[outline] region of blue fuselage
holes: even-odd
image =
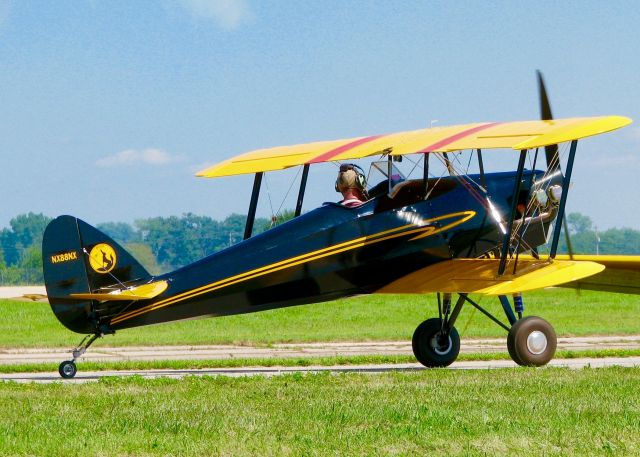
[[[424,180],[406,181],[395,188],[391,195],[380,195],[355,208],[347,208],[335,203],[326,204],[274,228],[187,266],[157,278],[167,280],[170,284],[166,291],[151,302],[140,302],[114,316],[109,323],[112,330],[169,321],[206,316],[218,316],[251,312],[301,304],[320,302],[355,294],[372,293],[387,284],[418,269],[443,260],[459,257],[476,258],[496,248],[502,240],[502,235],[477,184],[480,177],[472,175],[460,178],[448,177],[428,182],[426,200]],[[513,205],[515,172],[489,174],[485,176],[487,192],[498,211],[506,220]],[[543,172],[525,171],[518,200],[527,199],[534,174],[538,176]],[[532,240],[528,244],[540,245],[543,236]]]

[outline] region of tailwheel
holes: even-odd
[[[510,329],[507,340],[507,344],[510,356],[518,365],[525,366],[542,366],[547,364],[553,357],[555,353],[557,345],[557,339],[556,334],[552,326],[545,320],[539,317],[534,316],[530,316],[517,321]]]
[[[415,331],[412,340],[412,346],[415,357],[422,364],[427,367],[446,367],[455,361],[460,351],[460,337],[454,326],[448,329],[443,329],[442,319],[437,318],[433,318],[425,321],[420,324]]]
[[[59,373],[62,378],[66,379],[70,379],[75,376],[77,372],[77,368],[75,362],[71,360],[67,361],[63,361],[59,366]]]
[[[82,356],[86,351],[97,339],[102,337],[103,333],[97,333],[93,335],[87,335],[76,348],[72,349],[73,360],[63,361],[59,366],[58,370],[61,377],[65,379],[71,379],[77,374],[76,360]]]

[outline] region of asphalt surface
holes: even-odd
[[[395,371],[418,371],[426,369],[418,363],[379,365],[317,366],[301,367],[256,367],[185,370],[144,370],[91,372],[82,370],[82,360],[101,361],[202,360],[262,358],[296,358],[367,355],[412,355],[411,342],[341,342],[337,343],[318,343],[276,344],[265,347],[236,346],[228,345],[140,347],[102,347],[99,342],[89,350],[78,363],[78,374],[73,380],[62,380],[57,372],[0,374],[0,381],[31,382],[45,383],[54,382],[78,383],[96,381],[103,377],[129,376],[181,378],[187,376],[274,376],[293,373],[315,373],[320,372],[343,373],[377,373]],[[558,350],[568,350],[577,351],[599,349],[640,349],[640,335],[625,336],[575,337],[558,339]],[[58,362],[71,359],[70,348],[0,349],[0,365],[26,363]],[[577,369],[586,367],[625,366],[640,366],[640,357],[620,358],[581,358],[553,360],[548,366],[565,367]],[[479,353],[506,352],[506,340],[502,339],[466,339],[461,342],[461,353]],[[515,363],[509,360],[455,362],[448,369],[490,369],[516,367]],[[0,288],[0,298],[18,297],[24,299],[40,299],[39,295],[44,293],[44,287]]]
[[[120,376],[129,376],[181,378],[187,376],[273,376],[294,373],[315,373],[320,372],[343,373],[377,373],[395,371],[418,371],[426,369],[418,363],[368,365],[289,367],[249,367],[208,369],[101,371],[83,371],[82,360],[102,361],[143,360],[194,360],[307,357],[370,355],[412,355],[410,342],[344,342],[335,343],[278,344],[267,347],[224,346],[118,347],[93,347],[78,363],[78,373],[75,379],[62,381],[57,372],[0,374],[0,381],[31,382],[68,382],[72,383],[94,381],[107,377]],[[616,336],[560,338],[558,342],[558,350],[621,349],[640,349],[640,335],[630,336]],[[0,364],[55,362],[70,359],[69,351],[62,349],[12,349],[0,350]],[[619,358],[588,358],[558,359],[551,362],[550,366],[573,368],[615,366],[640,366],[640,356]],[[461,349],[462,353],[506,352],[505,339],[479,339],[475,340],[463,340]],[[516,367],[515,363],[508,360],[454,362],[449,369],[488,369]]]
[[[140,376],[146,378],[157,378],[161,377],[178,379],[190,376],[225,376],[230,377],[253,376],[264,376],[269,377],[297,373],[318,373],[322,372],[341,373],[367,373],[372,374],[388,372],[409,372],[427,370],[423,366],[417,363],[405,364],[362,365],[342,366],[279,367],[258,367],[187,370],[141,370],[86,372],[79,371],[74,379],[62,380],[57,373],[34,373],[0,374],[0,381],[47,383],[57,382],[70,383],[77,383],[94,382],[104,378],[118,376],[124,377],[131,376]],[[581,369],[586,367],[597,368],[612,366],[634,367],[640,365],[640,357],[630,357],[626,358],[583,358],[554,360],[548,365],[555,367],[566,367],[572,369]],[[508,368],[519,369],[515,363],[509,360],[494,361],[455,362],[448,368],[454,370],[489,369]]]
[[[113,361],[188,360],[208,360],[254,358],[293,358],[370,355],[412,355],[411,342],[402,342],[353,342],[276,344],[268,346],[236,346],[230,345],[135,347],[104,347],[97,343],[83,356],[81,360],[96,361]],[[606,336],[558,338],[558,350],[623,349],[640,349],[640,334],[629,336]],[[70,359],[70,348],[43,348],[39,349],[0,349],[0,364],[59,362]],[[461,344],[461,353],[507,352],[506,338],[497,339],[462,339]]]

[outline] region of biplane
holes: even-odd
[[[428,367],[443,367],[452,363],[459,354],[460,340],[455,324],[464,305],[473,306],[506,330],[509,354],[518,365],[539,366],[548,363],[555,353],[556,337],[553,327],[543,318],[524,315],[523,292],[578,281],[583,281],[605,268],[595,261],[556,256],[578,140],[616,130],[631,123],[627,117],[616,116],[552,119],[544,85],[540,78],[542,120],[476,123],[256,150],[229,159],[197,173],[197,177],[218,178],[244,174],[255,174],[243,241],[169,273],[153,276],[113,239],[78,218],[66,215],[54,219],[46,229],[43,242],[44,275],[49,303],[60,322],[70,330],[87,335],[73,351],[73,359],[60,363],[59,374],[66,379],[76,375],[76,361],[97,338],[123,329],[185,319],[231,315],[320,302],[360,294],[437,293],[437,316],[418,325],[411,341],[416,360]],[[380,181],[368,183],[368,200],[353,208],[332,202],[302,213],[308,175],[313,165],[326,162],[346,162],[376,158],[371,167],[379,173]],[[301,176],[294,218],[259,234],[252,233],[264,173],[301,166]],[[518,156],[517,169],[506,172],[485,172],[483,150],[499,149]],[[451,154],[468,149],[478,164],[479,173],[457,173]],[[494,316],[471,297],[479,294],[498,298],[507,323]],[[396,165],[409,155],[422,165],[420,177],[405,177]],[[430,175],[430,160],[440,160],[449,172],[437,177]],[[548,245],[545,255],[538,247]]]

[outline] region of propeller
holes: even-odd
[[[538,82],[539,97],[540,105],[540,116],[541,120],[552,120],[553,118],[548,96],[542,73],[538,70],[536,70]],[[555,171],[560,169],[560,164],[558,152],[558,145],[549,145],[545,147],[545,154],[547,166],[547,169]]]
[[[536,70],[538,85],[540,108],[540,120],[553,120],[553,117],[549,100],[543,76],[540,70]],[[545,146],[545,154],[548,171],[561,171],[558,149],[558,144]],[[566,214],[563,214],[563,227],[568,253],[571,259],[573,259],[573,249],[568,229]]]

